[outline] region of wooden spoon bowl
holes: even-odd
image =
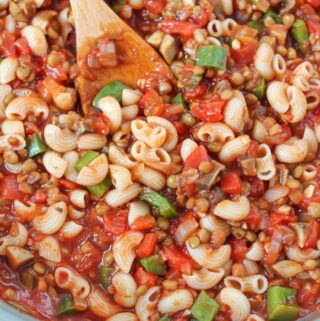
[[[114,13],[103,0],[70,0],[75,23],[77,48],[77,58],[80,69],[80,75],[77,80],[77,87],[79,91],[84,113],[88,113],[93,99],[100,89],[112,80],[116,80],[121,82],[130,87],[135,88],[138,80],[146,76],[147,72],[158,71],[165,74],[172,79],[172,74],[170,69],[155,50],[148,44],[131,28]],[[95,76],[96,80],[90,80],[84,76],[88,67],[86,65],[86,57],[97,45],[97,39],[106,35],[115,38],[117,48],[121,54],[125,61],[114,67],[105,67],[98,69],[91,68],[90,72]]]

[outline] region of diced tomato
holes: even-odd
[[[290,215],[278,213],[276,212],[272,212],[268,218],[269,226],[270,228],[274,228],[280,225],[288,224],[294,222],[298,221],[298,217],[294,215]]]
[[[177,131],[178,135],[184,135],[188,134],[189,130],[181,121],[174,121],[172,122],[175,127]]]
[[[227,194],[240,194],[241,192],[241,180],[238,174],[234,172],[229,172],[221,179],[220,186],[223,192]]]
[[[148,116],[152,115],[155,116],[161,116],[165,109],[164,103],[162,98],[154,89],[150,88],[149,88],[142,98],[140,100],[138,104],[140,108],[144,109],[144,114]]]
[[[161,23],[161,30],[167,33],[172,34],[177,34],[183,37],[189,38],[193,37],[193,34],[195,30],[200,29],[200,26],[194,23],[186,21],[179,21],[168,19],[164,19]]]
[[[156,14],[160,14],[164,8],[166,3],[165,2],[164,0],[144,0],[144,4],[145,8],[151,12],[151,13]]]
[[[15,45],[20,54],[25,55],[29,55],[31,52],[31,50],[26,39],[24,38],[19,38],[19,39],[15,41]]]
[[[92,114],[88,116],[87,117],[92,120],[92,126],[93,128],[97,133],[101,135],[105,135],[109,134],[110,130],[110,122],[109,118],[102,113],[98,113],[96,114]]]
[[[124,233],[126,231],[127,227],[127,210],[125,214],[122,210],[117,214],[108,214],[104,215],[104,229],[108,232],[115,235],[120,235]]]
[[[203,27],[208,23],[210,16],[211,15],[213,11],[213,7],[211,3],[208,1],[203,1],[201,4],[202,10],[199,12],[193,13],[190,19],[195,23],[201,27]]]
[[[144,258],[149,256],[153,253],[158,240],[157,235],[154,233],[146,233],[144,237],[142,242],[138,245],[136,249],[136,253],[138,258]]]
[[[320,7],[320,0],[307,0],[308,3],[315,9],[319,9]]]
[[[256,197],[261,196],[265,193],[264,181],[262,180],[257,177],[252,177],[251,182],[251,187],[250,196]]]
[[[38,204],[41,204],[46,202],[48,198],[48,194],[47,191],[43,190],[39,190],[31,197],[31,201],[32,201]]]
[[[158,278],[158,276],[153,274],[146,271],[145,271],[143,267],[139,266],[134,274],[134,278],[137,283],[138,286],[142,285],[146,285],[148,288],[151,287],[155,286]]]
[[[307,237],[305,245],[306,248],[316,248],[317,242],[319,238],[320,234],[320,222],[317,221],[313,219],[311,222],[311,225],[308,231]]]
[[[281,144],[291,137],[292,135],[291,130],[287,125],[283,124],[281,124],[282,132],[278,134],[272,135],[267,135],[265,138],[265,143],[267,143],[269,145],[277,145]]]
[[[73,190],[77,188],[77,184],[74,183],[66,179],[59,179],[59,184],[64,188],[69,190]]]
[[[205,122],[215,122],[219,121],[223,119],[222,111],[227,101],[214,96],[213,98],[205,100],[194,102],[192,103],[191,108],[194,114],[201,120]]]
[[[184,170],[190,169],[191,168],[198,169],[201,162],[208,161],[210,160],[210,158],[206,149],[203,145],[201,145],[195,149],[187,158],[185,161]]]
[[[314,305],[320,293],[320,286],[318,283],[314,282],[308,282],[299,287],[297,298],[299,305],[306,306]]]
[[[32,134],[39,133],[39,130],[37,126],[32,122],[30,122],[26,121],[25,123],[24,121],[25,130],[27,134]]]
[[[17,177],[14,175],[7,175],[3,180],[1,184],[1,198],[7,200],[22,200],[24,196],[24,195],[19,189],[19,185],[17,181]]]
[[[89,272],[91,269],[91,271],[96,268],[97,264],[99,264],[100,261],[101,263],[102,253],[89,242],[86,245],[86,247],[90,247],[90,251],[88,254],[84,255],[80,263],[77,267],[77,271],[81,273],[85,272]]]
[[[173,245],[168,245],[170,246],[165,246],[162,248],[163,252],[167,259],[170,266],[175,269],[180,271],[182,273],[190,275],[192,271],[192,269],[195,263],[194,262],[191,257],[190,257],[179,249],[177,246]]]
[[[156,105],[163,104],[163,100],[162,98],[154,89],[150,88],[149,88],[142,98],[140,99],[139,104],[140,107],[145,108],[149,107],[151,105]]]
[[[231,56],[235,61],[237,65],[247,65],[253,62],[255,54],[257,49],[252,45],[248,43],[242,43],[240,49],[234,49],[232,47],[230,51],[231,55]]]
[[[187,102],[191,102],[194,99],[202,97],[207,91],[208,89],[208,87],[205,82],[201,82],[195,89],[189,90],[188,91],[184,93],[184,98]]]
[[[257,141],[251,140],[250,143],[249,147],[246,154],[247,156],[255,158],[258,156],[259,143]]]
[[[262,218],[262,214],[255,208],[251,208],[249,214],[244,220],[248,225],[251,230],[253,230],[257,228],[261,222],[263,217]]]
[[[248,248],[246,244],[246,240],[244,239],[239,239],[233,238],[230,240],[231,252],[231,258],[236,261],[242,261],[245,257],[246,254],[248,250]]]
[[[4,57],[13,57],[17,55],[16,50],[14,42],[15,42],[15,36],[7,31],[5,31],[7,30],[3,31],[2,36],[3,42],[1,48]]]
[[[184,185],[184,189],[187,196],[190,197],[196,194],[197,193],[197,189],[195,183],[189,183]]]
[[[144,216],[140,216],[134,220],[134,221],[131,227],[131,230],[138,231],[148,230],[154,228],[155,226],[155,218],[151,215],[146,215]]]
[[[313,34],[315,34],[319,36],[320,36],[320,22],[316,20],[312,19],[309,19],[305,22],[307,22],[307,27],[309,32]],[[316,0],[319,2],[320,4],[320,0]]]

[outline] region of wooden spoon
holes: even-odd
[[[133,88],[137,87],[137,81],[146,76],[147,73],[154,71],[159,71],[172,78],[171,71],[165,62],[160,58],[159,54],[123,21],[108,6],[103,0],[70,0],[75,23],[77,48],[77,58],[81,73],[77,80],[77,86],[79,91],[84,113],[88,113],[90,104],[97,93],[103,86],[113,80],[119,81]],[[125,60],[115,67],[110,67],[99,69],[90,69],[96,80],[89,80],[83,76],[86,68],[85,63],[87,55],[97,46],[97,39],[105,35],[107,35],[115,38],[117,48],[121,55]]]

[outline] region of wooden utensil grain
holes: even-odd
[[[91,102],[99,90],[105,85],[113,80],[119,81],[131,87],[136,87],[138,80],[146,76],[147,73],[154,71],[160,71],[172,78],[171,71],[165,62],[160,58],[159,54],[132,29],[113,12],[103,0],[70,0],[74,18],[76,31],[77,53],[77,58],[81,73],[77,80],[77,86],[79,91],[84,113],[88,113]],[[92,50],[96,48],[97,39],[105,35],[116,39],[116,45],[125,61],[114,67],[104,67],[100,69],[90,69],[96,80],[88,80],[84,75],[86,67],[84,63],[86,57]]]

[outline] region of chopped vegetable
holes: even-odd
[[[141,285],[145,285],[149,287],[155,286],[158,278],[158,276],[153,274],[146,271],[145,270],[143,267],[139,266],[136,271],[134,275],[134,278],[139,286]]]
[[[209,156],[206,148],[202,145],[201,145],[195,149],[187,158],[185,161],[185,163],[184,170],[191,169],[189,168],[199,169],[199,164],[200,166],[201,162],[208,161],[210,161],[210,157]]]
[[[166,273],[166,266],[165,262],[163,262],[159,255],[154,255],[149,257],[148,257],[140,260],[140,264],[146,269],[146,271],[156,275],[165,275]]]
[[[188,106],[183,97],[181,93],[180,93],[174,97],[171,102],[173,104],[181,104],[185,107],[187,107]]]
[[[160,14],[164,8],[166,3],[165,0],[144,0],[144,4],[145,8],[151,12],[151,13],[156,14]]]
[[[315,9],[319,9],[320,7],[320,0],[307,0],[307,4],[308,3]]]
[[[61,297],[60,298],[58,304],[57,311],[57,315],[59,316],[67,314],[76,312],[75,308],[73,306],[73,300],[71,295],[65,295]]]
[[[192,37],[195,30],[200,29],[200,26],[194,23],[186,21],[180,21],[168,19],[164,19],[161,23],[161,30],[167,33],[172,34],[177,34],[183,37],[190,38]]]
[[[113,267],[101,266],[98,271],[100,284],[101,284],[104,289],[106,290],[108,286],[109,280],[109,278],[111,274],[114,270],[114,268]]]
[[[298,219],[298,217],[294,215],[290,215],[279,213],[273,212],[269,215],[268,220],[268,222],[270,227],[273,228],[278,227],[276,226],[292,223],[297,221]]]
[[[262,214],[255,208],[251,208],[249,214],[244,220],[248,225],[251,230],[253,230],[257,228],[261,222],[263,218]]]
[[[271,321],[291,321],[295,320],[298,316],[300,309],[295,303],[296,290],[290,288],[278,286],[274,286],[269,288],[267,294],[268,319]]]
[[[246,240],[245,239],[241,239],[231,238],[230,242],[231,250],[231,258],[236,261],[239,262],[240,260],[240,262],[244,259],[246,254],[248,250],[248,248],[246,244]]]
[[[147,201],[149,204],[159,209],[161,215],[168,218],[173,218],[178,216],[178,214],[173,206],[168,200],[167,198],[152,190],[149,191],[151,192],[146,192],[140,195],[140,199]]]
[[[263,24],[259,21],[249,21],[248,23],[248,27],[249,26],[253,28],[258,30],[260,34],[261,33],[264,32],[265,29]]]
[[[47,151],[47,147],[38,134],[36,134],[32,136],[31,140],[28,141],[27,146],[28,155],[29,157],[33,157],[43,153]]]
[[[210,321],[214,320],[220,308],[220,304],[218,303],[204,291],[201,291],[191,309],[191,312],[194,317],[199,321]]]
[[[210,46],[200,46],[197,53],[197,60],[196,64],[199,66],[203,66],[212,67],[218,70],[226,70],[226,66],[227,52],[226,48],[218,46],[212,45]]]
[[[170,246],[165,246],[162,248],[163,252],[167,259],[170,266],[175,269],[181,272],[182,273],[190,275],[192,271],[192,269],[195,263],[192,258],[180,250],[177,246],[173,245],[168,245]]]
[[[314,34],[318,36],[320,36],[320,22],[316,20],[312,19],[307,19],[307,26],[309,33]]]
[[[93,104],[94,107],[98,107],[98,103],[100,99],[106,96],[112,96],[118,100],[120,103],[121,101],[123,88],[124,89],[130,88],[120,82],[116,81],[112,81],[109,83],[101,89],[95,97],[92,104]]]
[[[20,191],[18,182],[17,181],[17,177],[14,175],[7,175],[1,182],[1,188],[0,186],[1,192],[1,198],[7,200],[22,200],[23,198],[23,193]]]
[[[171,321],[172,319],[169,315],[165,315],[163,316],[158,320],[161,321]]]
[[[105,214],[104,217],[104,229],[108,232],[114,235],[120,235],[124,233],[126,231],[127,227],[127,210],[120,210],[115,214]]]
[[[259,100],[262,100],[264,95],[265,87],[265,82],[264,78],[261,78],[260,82],[258,86],[259,87],[257,87],[253,89],[253,93],[256,95]]]
[[[291,28],[292,34],[294,38],[298,43],[299,49],[302,53],[306,53],[308,46],[309,36],[308,31],[306,25],[304,21],[300,19],[295,19],[295,20]]]
[[[95,185],[87,186],[87,188],[96,198],[100,199],[110,188],[112,184],[111,180],[109,176],[106,176],[101,182]]]
[[[153,216],[149,215],[144,215],[146,216],[140,216],[135,219],[131,226],[131,230],[137,231],[141,231],[151,229],[154,227],[155,227],[155,219]]]
[[[154,233],[146,233],[143,240],[137,247],[136,250],[137,257],[141,258],[145,258],[150,256],[153,253],[158,240],[158,238],[156,234]]]
[[[240,194],[241,192],[241,180],[239,176],[239,175],[234,172],[228,172],[221,180],[221,181],[220,185],[223,192],[227,194]]]
[[[196,116],[201,120],[205,122],[217,122],[223,119],[222,110],[226,103],[226,100],[221,99],[217,97],[212,97],[212,98],[197,102],[192,103],[191,108],[191,109]]]
[[[99,134],[101,135],[105,135],[109,134],[110,128],[110,121],[107,116],[106,116],[102,113],[98,113],[96,114],[88,115],[87,118],[90,119],[91,119],[92,123],[91,125],[94,130]]]
[[[281,18],[276,12],[272,10],[269,10],[264,14],[263,19],[264,20],[269,17],[271,17],[277,24],[281,24],[283,23]]]
[[[241,43],[241,45],[240,49],[235,49],[231,48],[230,51],[231,56],[235,61],[238,66],[243,66],[253,62],[257,49],[257,48],[250,43]]]
[[[83,167],[87,166],[95,159],[99,156],[99,153],[98,153],[94,151],[89,150],[84,154],[82,156],[75,164],[75,169],[79,172],[81,171]]]

